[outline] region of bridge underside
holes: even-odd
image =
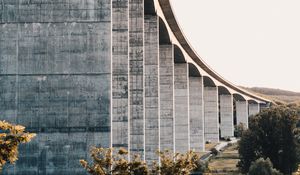
[[[201,58],[194,59],[188,46],[179,35],[172,17],[172,10],[168,8],[169,1],[163,0],[85,0],[74,1],[60,0],[55,3],[42,0],[28,1],[17,0],[0,2],[0,119],[25,126],[29,131],[37,133],[37,139],[20,148],[20,158],[16,165],[5,167],[4,174],[13,175],[31,175],[37,174],[59,175],[84,174],[78,159],[88,159],[90,146],[125,148],[130,152],[128,159],[137,154],[149,162],[158,160],[157,150],[169,150],[173,152],[185,152],[192,149],[198,152],[205,151],[205,141],[218,142],[222,138],[233,136],[235,118],[237,123],[243,123],[248,127],[248,117],[257,114],[260,110],[259,105],[270,103],[238,88],[219,78],[213,71],[204,67]]]

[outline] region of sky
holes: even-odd
[[[295,91],[300,92],[300,0],[204,0],[170,0],[176,17],[188,40],[196,51],[209,66],[223,77],[234,84],[249,87],[265,87]]]

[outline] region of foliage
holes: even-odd
[[[89,174],[96,175],[129,175],[134,174],[147,175],[148,173],[148,168],[145,162],[141,161],[140,157],[136,156],[134,158],[131,162],[127,160],[128,156],[128,151],[124,149],[120,149],[117,154],[112,154],[114,149],[110,148],[106,149],[104,148],[100,148],[92,147],[90,152],[93,163],[92,165],[89,165],[87,161],[83,160],[80,160],[81,165],[86,169]]]
[[[19,144],[24,143],[30,142],[36,135],[32,133],[26,133],[25,131],[25,127],[20,125],[13,125],[9,123],[4,121],[0,121],[0,172],[6,163],[10,162],[8,163],[14,164],[18,159],[18,148]]]
[[[134,156],[133,160],[129,161],[127,158],[129,153],[124,149],[120,149],[118,153],[114,154],[113,148],[104,149],[106,148],[99,148],[93,147],[91,150],[91,157],[93,161],[92,166],[85,160],[80,160],[81,165],[86,169],[89,174],[94,175],[149,175],[153,174],[154,175],[158,174],[165,175],[189,175],[194,169],[199,168],[199,156],[191,150],[185,154],[174,154],[169,151],[161,152],[158,153],[160,157],[160,165],[155,161],[150,169],[145,162],[141,160],[139,156]]]
[[[173,175],[188,175],[194,170],[198,167],[198,162],[200,158],[199,155],[192,151],[189,151],[185,154],[181,154],[177,153],[173,154],[173,153],[169,151],[165,151],[163,152],[159,152],[160,160],[161,161],[159,166],[153,169],[159,170],[159,172],[155,172],[155,174],[168,175],[172,174]]]
[[[234,133],[235,137],[241,137],[243,132],[246,130],[245,124],[243,123],[239,123],[236,127],[235,125],[235,129]]]
[[[273,165],[269,158],[265,159],[262,158],[258,159],[254,162],[251,164],[248,175],[282,175],[279,171],[273,168]]]
[[[297,165],[299,160],[298,151],[299,146],[296,141],[294,131],[296,129],[297,117],[297,112],[294,110],[286,107],[280,106],[276,106],[266,110],[255,116],[250,118],[249,129],[243,133],[239,145],[240,162],[238,164],[243,173],[247,172],[252,162],[261,157],[265,158],[269,157],[275,168],[279,170],[285,174],[290,174],[297,169]]]
[[[213,155],[216,156],[220,153],[219,152],[216,148],[213,148],[210,150]]]
[[[195,167],[194,172],[199,173],[203,173],[209,171],[208,164],[208,162],[206,161],[204,161],[200,159],[197,161],[196,162],[196,169]]]

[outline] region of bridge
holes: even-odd
[[[209,67],[193,49],[185,37],[175,17],[169,0],[67,0],[53,1],[37,0],[33,1],[16,0],[0,2],[0,119],[26,126],[29,131],[37,133],[37,138],[28,145],[21,147],[19,160],[16,165],[4,168],[4,174],[20,174],[24,175],[41,174],[56,175],[83,174],[84,170],[80,167],[78,159],[87,159],[89,148],[94,145],[103,147],[126,148],[129,152],[129,158],[138,153],[146,161],[158,161],[155,151],[168,149],[173,152],[185,152],[189,150],[200,152],[205,151],[205,141],[218,143],[221,138],[234,137],[234,126],[243,123],[247,128],[249,117],[258,113],[261,109],[269,107],[270,101],[242,89],[226,80]]]

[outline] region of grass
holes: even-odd
[[[237,145],[236,144],[225,148],[225,150],[218,155],[212,158],[209,163],[209,168],[212,173],[215,174],[215,173],[220,174],[239,174],[238,168],[236,166],[239,160],[238,155]]]
[[[208,143],[210,144],[205,144],[205,150],[210,150],[216,146],[217,146],[217,143]]]

